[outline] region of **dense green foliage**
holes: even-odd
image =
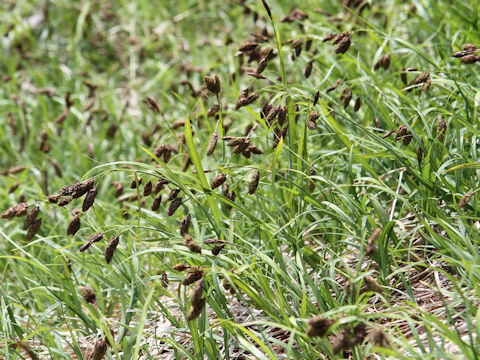
[[[24,229],[24,213],[22,204],[0,218],[0,359],[87,359],[94,346],[109,359],[224,359],[247,358],[270,359],[364,358],[478,359],[480,355],[480,293],[479,138],[479,74],[474,47],[464,47],[470,57],[451,57],[466,44],[478,44],[479,1],[417,0],[353,1],[303,0],[294,5],[289,0],[232,0],[124,1],[4,0],[0,5],[0,213],[20,202],[39,209],[38,233]],[[87,193],[94,206],[82,208],[83,197],[70,199],[81,186],[67,187],[92,178],[99,194]],[[105,237],[80,253],[79,248],[99,231]],[[185,285],[185,277],[202,270],[204,280]],[[212,180],[220,174],[226,174],[225,184],[211,190]],[[189,236],[180,233],[180,221],[190,216]],[[156,195],[147,188],[160,180],[166,182]],[[211,137],[214,130],[219,138],[212,155]],[[266,102],[276,109],[260,113]],[[324,39],[329,34],[344,34],[334,39]],[[259,185],[251,184],[258,170]],[[191,268],[180,272],[179,263]]]

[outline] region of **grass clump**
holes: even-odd
[[[205,358],[311,359],[322,358],[479,358],[478,317],[479,290],[478,137],[478,6],[477,2],[423,1],[308,1],[295,4],[288,1],[176,1],[164,6],[147,2],[97,1],[70,2],[16,0],[0,4],[0,30],[2,34],[0,118],[5,119],[0,131],[0,312],[0,358],[102,359]]]

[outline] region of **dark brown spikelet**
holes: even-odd
[[[172,216],[180,206],[182,203],[182,198],[178,198],[177,196],[171,203],[167,210],[167,216]]]
[[[371,342],[373,342],[376,346],[385,348],[389,348],[391,347],[387,336],[383,330],[378,327],[373,329],[368,333],[368,337],[369,337]]]
[[[96,300],[96,296],[95,291],[92,289],[93,288],[80,286],[79,289],[81,293],[82,298],[88,303],[95,304]]]
[[[191,307],[195,307],[199,305],[202,299],[203,285],[203,280],[200,280],[195,286],[192,292],[190,299],[190,304],[193,306]]]
[[[257,66],[256,73],[256,74],[260,74],[266,69],[268,62],[267,58],[266,57],[262,57],[264,58],[261,58]]]
[[[60,198],[60,195],[56,194],[51,194],[53,195],[49,195],[48,198],[47,198],[50,203],[55,203],[55,204],[59,202]]]
[[[409,129],[408,128],[404,123],[397,128],[396,133],[395,140],[401,139],[404,146],[407,146],[410,142],[412,138],[412,136]]]
[[[226,242],[227,241],[223,240],[212,238],[208,238],[204,240],[204,244],[225,244]]]
[[[193,266],[189,268],[187,273],[185,277],[182,282],[183,283],[181,284],[186,286],[192,284],[197,281],[201,279],[203,277],[204,273],[201,267],[199,266]]]
[[[19,203],[15,205],[4,211],[0,216],[0,218],[3,218],[7,219],[15,217],[20,217],[26,215],[27,212],[29,207],[27,203]]]
[[[41,226],[42,220],[42,218],[38,218],[40,219],[35,220],[28,230],[26,237],[26,241],[28,241],[32,240],[39,230]]]
[[[272,16],[271,11],[266,1],[267,0],[262,0],[263,6],[264,4],[265,10],[266,10],[268,15],[270,18],[271,20],[272,18]]]
[[[154,200],[152,203],[151,208],[152,211],[158,211],[159,207],[160,209],[161,201],[161,195],[158,195]]]
[[[219,94],[221,90],[220,77],[219,79],[218,75],[215,75],[215,77],[207,76],[204,77],[204,83],[209,91],[215,94]]]
[[[91,359],[94,360],[100,360],[104,359],[105,356],[107,351],[107,342],[103,340],[100,340],[96,342],[93,350]]]
[[[432,83],[430,79],[428,79],[423,83],[422,90],[424,92],[428,92],[429,89]]]
[[[242,53],[251,51],[255,49],[258,45],[258,43],[257,42],[253,42],[247,41],[240,45],[238,51]]]
[[[163,288],[168,288],[169,281],[168,278],[167,273],[164,271],[162,274],[161,283]]]
[[[249,191],[249,194],[254,194],[257,188],[259,183],[260,175],[259,171],[256,171],[253,175],[248,187]]]
[[[387,71],[390,65],[391,58],[389,54],[386,54],[377,61],[374,66],[374,70],[378,70],[381,67],[385,69]]]
[[[470,43],[466,43],[462,45],[462,50],[467,51],[476,51],[477,49],[476,45]]]
[[[130,188],[132,189],[135,189],[142,184],[143,179],[141,178],[137,178],[139,179],[134,178],[134,180],[133,178],[130,184]]]
[[[72,186],[72,192],[71,194],[74,199],[78,198],[82,196],[92,189],[94,184],[94,179],[90,179],[86,181],[81,183],[78,183]]]
[[[37,205],[36,207],[32,208],[29,213],[24,222],[23,229],[24,230],[26,230],[32,226],[32,225],[35,221],[40,211],[40,209]]]
[[[75,215],[71,220],[67,228],[67,235],[74,235],[80,228],[81,223],[79,215]]]
[[[468,55],[461,57],[461,60],[463,64],[473,64],[479,61],[480,61],[480,57],[479,55],[471,54],[469,55]]]
[[[444,119],[440,115],[437,127],[437,137],[440,142],[442,142],[444,141],[447,128],[447,125]]]
[[[255,93],[253,93],[249,95],[245,95],[244,91],[249,89],[245,89],[242,93],[237,100],[235,108],[235,110],[237,110],[242,107],[247,106],[251,104],[256,101],[259,97],[259,94]]]
[[[271,108],[271,106],[268,100],[266,100],[263,104],[260,113],[260,118],[264,119],[267,115]]]
[[[320,95],[319,91],[317,91],[314,96],[313,106],[314,108],[317,104],[319,99],[319,95]]]
[[[180,233],[183,237],[184,236],[188,233],[191,221],[191,218],[189,214],[188,214],[181,220],[180,225]]]
[[[155,183],[152,190],[154,194],[158,194],[164,187],[168,182],[167,180],[163,179],[158,179]]]
[[[312,130],[312,131],[316,129],[317,126],[316,121],[319,117],[320,116],[318,112],[317,111],[313,111],[309,113],[306,122],[306,126],[307,124],[308,129]]]
[[[343,103],[344,108],[346,109],[350,103],[351,100],[353,96],[352,92],[347,86],[342,92],[341,99]]]
[[[338,44],[335,49],[335,53],[338,54],[344,54],[349,48],[351,44],[351,38],[349,33],[343,37],[342,38],[338,43]]]
[[[312,193],[315,188],[315,182],[310,178],[308,181],[308,186],[310,191],[311,191]],[[310,168],[309,172],[309,176],[311,177],[317,174],[313,168]]]
[[[110,263],[113,257],[115,251],[119,243],[119,236],[120,235],[116,234],[112,236],[108,242],[105,249],[105,261],[108,263],[106,264]]]
[[[94,233],[96,234],[92,235],[90,239],[80,247],[79,251],[82,252],[86,251],[93,243],[101,241],[103,239],[104,233]]]
[[[146,98],[146,102],[151,109],[160,114],[161,114],[161,110],[159,106],[155,101],[153,98],[147,96]]]
[[[217,256],[223,248],[224,248],[225,244],[218,244],[220,245],[216,245],[212,250],[212,254],[215,256]]]
[[[274,106],[276,107],[271,108],[267,115],[265,121],[266,119],[267,124],[270,126],[270,125],[277,116],[280,110],[281,106],[280,105]]]
[[[177,263],[177,264],[173,266],[173,270],[181,272],[188,268],[190,268],[184,264],[180,263]]]
[[[430,77],[430,73],[426,72],[424,72],[420,74],[408,84],[408,87],[415,85],[421,84],[428,80]],[[407,70],[408,72],[408,69]]]
[[[462,209],[466,207],[468,204],[473,194],[474,193],[468,193],[460,199],[458,203],[458,207]]]
[[[226,174],[224,173],[220,173],[222,174],[219,174],[212,180],[211,187],[212,190],[222,185],[226,180]]]
[[[209,117],[214,117],[220,110],[220,106],[217,104],[214,105],[208,110],[207,115]]]
[[[16,183],[12,185],[9,189],[7,193],[10,194],[16,191],[20,185],[19,181],[18,183],[17,181]]]
[[[192,236],[188,235],[190,234],[185,234],[184,237],[184,245],[188,247],[190,251],[194,252],[195,253],[201,253],[201,248],[199,244],[195,242],[195,241]]]
[[[423,151],[421,147],[419,146],[417,149],[417,158],[419,165],[422,161],[423,157]]]
[[[327,34],[322,40],[322,42],[327,42],[335,38],[336,34],[334,33],[329,33],[331,34]]]
[[[218,133],[215,131],[214,131],[209,138],[208,143],[206,149],[206,154],[207,156],[211,156],[213,153],[216,147],[218,140]]]
[[[68,205],[73,199],[72,197],[63,197],[65,198],[61,198],[58,202],[58,205],[63,207],[64,206]]]
[[[360,110],[361,104],[361,98],[357,98],[354,105],[354,111],[357,112],[358,112],[359,108]]]
[[[287,110],[285,106],[281,106],[279,109],[277,117],[278,123],[282,127],[286,120]]]
[[[186,316],[186,320],[189,321],[191,321],[197,318],[201,313],[205,305],[206,301],[206,299],[202,298],[195,308],[192,306],[189,310]]]
[[[175,197],[176,199],[180,191],[180,189],[178,188],[174,189],[172,189],[168,196],[167,201],[170,201],[175,199]]]
[[[82,211],[85,212],[92,206],[94,202],[98,192],[98,188],[94,187],[93,188],[89,190],[83,202],[82,207]]]
[[[144,189],[143,194],[145,196],[149,196],[152,192],[153,186],[151,181],[149,181],[144,185]]]
[[[309,61],[311,62],[308,62],[304,71],[304,74],[306,78],[309,78],[312,72],[313,66],[313,61]]]
[[[307,325],[306,335],[310,337],[324,337],[327,333],[329,329],[333,324],[334,320],[330,319],[326,319],[324,318],[320,315],[318,315],[308,321],[308,327]]]
[[[368,239],[367,242],[365,249],[365,253],[366,255],[370,255],[377,251],[376,244],[376,243],[382,231],[382,229],[380,228],[378,228],[374,230]]]
[[[332,350],[334,354],[338,354],[342,351],[347,350],[359,344],[363,341],[367,334],[366,329],[366,324],[358,324],[351,330],[347,328],[343,328],[337,335],[333,340],[332,345]]]

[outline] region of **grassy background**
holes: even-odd
[[[260,1],[47,1],[9,0],[0,4],[0,120],[0,170],[5,171],[21,164],[25,170],[0,176],[0,209],[8,209],[23,196],[27,204],[40,206],[43,223],[34,240],[26,242],[22,219],[0,220],[0,358],[12,359],[33,357],[13,344],[22,339],[41,359],[86,359],[95,342],[106,337],[111,342],[106,358],[124,359],[189,358],[283,358],[298,359],[335,358],[332,346],[338,333],[381,328],[390,345],[384,348],[366,335],[342,354],[354,358],[479,358],[480,270],[478,195],[474,193],[466,207],[457,206],[461,198],[479,188],[478,64],[465,65],[449,55],[466,43],[478,44],[478,1],[370,1],[361,12],[336,1],[300,1],[298,6],[309,18],[291,23],[279,21],[293,9],[290,1],[269,1],[273,23]],[[62,207],[49,203],[46,197],[64,186],[93,177],[99,192],[93,208],[81,216],[81,229],[72,237],[65,233],[81,199]],[[186,274],[172,269],[179,262],[203,267],[206,306],[198,319],[188,322],[184,318],[190,306],[190,286],[179,285]],[[271,47],[278,56],[269,62],[263,80],[248,76],[245,67],[256,67],[258,63],[235,55],[240,45],[266,29],[269,36],[260,48]],[[242,137],[248,125],[258,124],[250,142],[265,152],[248,158],[234,154],[222,139],[211,158],[204,153],[211,132]],[[259,116],[264,101],[287,107],[288,134],[274,148],[274,128]],[[149,210],[155,196],[142,196],[143,188],[129,189],[131,180],[142,177],[144,183],[167,178],[159,212]],[[308,320],[318,315],[334,320],[327,337],[310,339],[306,334]],[[335,54],[335,46],[321,40],[328,34],[351,30],[352,44],[344,55]],[[202,254],[192,253],[183,243],[178,222],[189,213],[192,219],[190,234],[202,247]],[[219,98],[204,90],[195,98],[186,80],[199,92],[205,75],[220,76],[222,89]],[[408,82],[424,71],[430,73],[431,85],[426,93],[419,84],[409,91],[400,78],[409,67]],[[208,185],[216,174],[227,173],[227,183],[237,196],[233,204],[221,189],[210,190]],[[149,160],[158,144],[173,144],[178,150],[167,163]],[[167,193],[174,188],[180,188],[183,203],[173,216],[167,217]],[[255,103],[234,111],[238,96],[246,86],[261,96]],[[120,233],[120,244],[108,266],[102,255],[111,235]],[[409,145],[384,134],[405,125],[413,137]],[[81,254],[77,249],[96,232],[105,232],[105,239]],[[366,255],[367,240],[375,229],[381,229],[375,253]],[[79,288],[88,285],[96,292],[96,307],[84,301]],[[218,256],[212,255],[207,237],[228,241]],[[304,122],[312,109],[320,113],[315,131],[308,130]],[[65,94],[71,93],[72,106],[61,125],[54,120],[65,110]],[[253,172],[260,171],[260,184],[254,195],[247,193]],[[390,68],[374,70],[374,65],[384,54],[391,54]],[[347,86],[353,93],[352,103],[345,109],[340,95]],[[112,180],[124,183],[124,195],[115,199]],[[148,95],[157,102],[163,114],[150,110],[144,101]],[[303,51],[296,58],[290,41],[301,38]],[[371,275],[383,291],[363,290]],[[42,132],[46,132],[50,152],[39,151]],[[222,109],[218,120],[206,114],[218,102]],[[443,140],[436,128],[443,117],[448,127]],[[172,129],[175,120],[188,118],[186,126]],[[303,72],[311,60],[314,68],[308,79]],[[340,78],[343,82],[335,91],[325,91]],[[164,272],[170,281],[167,288],[161,287]],[[195,166],[184,169],[188,154]],[[352,104],[359,98],[362,106],[355,112]],[[91,93],[85,80],[98,87]],[[421,163],[417,156],[419,147],[424,154]],[[318,105],[312,100],[319,90]]]

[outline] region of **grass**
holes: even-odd
[[[3,211],[20,202],[40,206],[41,227],[32,240],[27,241],[22,218],[0,219],[0,359],[88,359],[95,346],[108,342],[105,359],[242,359],[380,358],[385,359],[479,359],[479,305],[480,296],[479,175],[478,64],[466,64],[450,55],[467,43],[478,44],[478,1],[370,1],[361,11],[349,2],[314,0],[300,2],[295,22],[280,21],[292,11],[291,1],[268,1],[272,19],[261,1],[179,1],[166,3],[86,0],[81,2],[8,0],[0,4],[1,53],[0,126],[0,207]],[[67,235],[67,226],[84,201],[78,198],[61,207],[48,201],[60,188],[93,178],[99,191],[92,208],[80,213],[81,227],[75,235]],[[259,58],[236,54],[241,44],[266,35],[257,48],[275,53],[259,79],[246,74],[256,70]],[[260,148],[264,154],[238,155],[223,136],[242,137],[255,125],[249,144]],[[321,41],[327,34],[351,31],[351,45],[344,54],[336,54],[332,41]],[[145,183],[166,179],[159,211],[150,210],[156,194],[144,195]],[[286,107],[285,125],[260,115],[263,102]],[[203,283],[180,285],[189,270],[176,271],[178,263],[203,270]],[[189,233],[202,250],[194,253],[178,230],[181,219],[191,215]],[[185,317],[195,307],[193,289],[199,286],[205,305],[193,321]],[[218,96],[202,87],[204,77],[218,75],[222,86]],[[182,203],[172,216],[167,216],[169,192],[178,188]],[[234,111],[237,100],[247,86],[259,99]],[[120,239],[110,264],[103,257],[108,240],[117,233]],[[226,174],[228,188],[210,189],[211,180],[220,173]],[[214,154],[206,156],[206,147],[213,130],[220,135]],[[83,253],[78,249],[98,231],[106,235]],[[217,256],[213,254],[206,238],[226,243]],[[319,112],[315,130],[307,129],[306,120],[313,110]],[[256,170],[261,176],[255,194],[249,194],[249,184]],[[389,53],[390,67],[374,70],[374,64]],[[155,151],[161,143],[174,146],[170,157]],[[424,82],[408,86],[423,72],[429,73],[430,88]],[[82,286],[95,292],[94,304],[82,298]],[[217,117],[206,115],[214,104],[220,105]],[[116,196],[112,181],[123,185],[123,194]],[[302,51],[295,56],[294,39],[300,39]],[[312,60],[312,74],[307,78],[303,71]],[[349,106],[344,107],[347,90],[353,92]],[[142,184],[131,190],[130,182],[141,179]],[[158,111],[146,101],[149,96],[158,107]],[[326,90],[341,80],[336,90]],[[311,336],[314,327],[320,336]]]

